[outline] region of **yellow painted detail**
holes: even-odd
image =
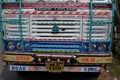
[[[64,67],[64,62],[62,61],[47,61],[46,63],[46,67],[49,73],[50,72],[55,73],[59,73],[63,71]]]
[[[3,61],[14,61],[27,62],[31,62],[35,59],[31,56],[27,55],[3,55],[2,57]]]
[[[110,57],[79,57],[75,59],[80,63],[111,63],[112,59],[111,55]]]

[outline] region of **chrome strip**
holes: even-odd
[[[82,66],[76,66],[78,67],[73,66],[67,67],[65,66],[63,70],[63,72],[100,72],[101,68],[97,66],[93,66],[87,67],[89,66],[84,66],[80,67]],[[30,66],[22,65],[24,66],[20,65],[21,66],[17,65],[8,65],[10,71],[48,71],[46,67],[44,66]]]
[[[109,53],[89,53],[91,54],[83,53],[68,53],[70,54],[62,53],[56,53],[58,54],[54,53],[37,53],[23,52],[11,52],[13,51],[9,52],[6,51],[2,53],[11,54],[21,54],[26,55],[24,54],[29,55],[43,56],[58,56],[59,55],[64,57],[65,56],[73,57],[74,56],[113,56]]]

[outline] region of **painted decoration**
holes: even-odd
[[[2,58],[4,61],[14,61],[27,62],[31,62],[35,59],[31,56],[27,55],[3,55]]]
[[[58,27],[60,26],[54,25],[52,29],[52,33],[59,33],[60,28]]]
[[[24,8],[31,8],[29,9],[38,8],[79,8],[83,9],[81,8],[89,9],[89,4],[88,3],[76,4],[70,4],[62,3],[64,4],[56,3],[49,3],[51,4],[47,3],[49,4],[45,3],[47,4],[42,3],[36,4],[33,3],[29,4],[25,3],[21,6]],[[92,6],[94,7],[92,8],[99,8],[106,9],[107,8],[111,9],[112,8],[111,4],[96,4]],[[18,8],[19,5],[17,4],[5,4],[4,3],[3,8]]]
[[[111,63],[112,59],[112,57],[79,57],[75,59],[80,63]]]
[[[75,67],[71,66],[67,67],[65,66],[62,71],[63,72],[100,72],[101,68],[102,67],[96,67],[98,66],[94,67],[92,66],[90,67],[87,66],[81,67],[78,66],[78,67],[73,66]],[[44,66],[25,66],[13,65],[9,65],[8,67],[10,71],[48,71],[48,69]]]

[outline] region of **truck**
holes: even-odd
[[[15,71],[20,72],[31,71],[48,72],[52,73],[73,72],[85,72],[89,73],[90,72],[94,73],[96,72],[98,73],[104,71],[106,66],[111,63],[112,59],[112,36],[114,24],[114,5],[113,0],[0,0],[0,48],[2,56],[2,60],[6,63],[6,68],[10,71]]]

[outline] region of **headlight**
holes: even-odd
[[[89,47],[85,45],[83,46],[85,50],[86,49]]]
[[[93,51],[96,49],[96,45],[95,44],[91,44],[90,48],[92,52]]]
[[[18,42],[16,46],[18,47],[16,48],[20,50],[22,47],[21,42]]]
[[[11,50],[14,49],[15,46],[13,42],[9,42],[7,46],[9,47],[7,48]]]
[[[100,50],[105,50],[106,49],[106,45],[104,44],[100,44],[98,48]]]
[[[29,46],[29,44],[27,42],[25,45],[25,48],[28,48]]]

